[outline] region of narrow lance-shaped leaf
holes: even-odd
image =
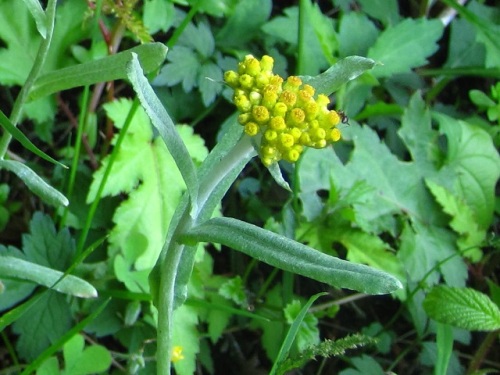
[[[321,93],[327,95],[329,95],[338,89],[339,87],[362,74],[366,71],[373,68],[376,64],[374,60],[357,56],[349,56],[339,61],[324,72],[316,76],[302,76],[301,78],[303,82],[314,87],[317,93]]]
[[[143,107],[150,118],[152,123],[158,131],[174,160],[183,178],[191,198],[192,206],[192,212],[198,211],[196,206],[199,184],[195,167],[191,157],[187,149],[175,127],[175,125],[144,75],[140,64],[137,55],[133,52],[131,61],[127,65],[127,75]]]
[[[97,292],[95,288],[85,280],[72,275],[68,275],[59,281],[64,274],[59,271],[11,256],[0,256],[0,276],[5,277],[31,281],[38,284],[51,288],[59,292],[68,294],[83,298],[88,298],[97,297]]]
[[[29,167],[17,161],[9,160],[0,160],[0,169],[4,168],[16,174],[26,185],[32,192],[40,197],[47,203],[56,206],[62,205],[66,207],[69,203],[68,199],[60,192],[48,184]]]
[[[7,132],[11,134],[13,138],[20,142],[24,147],[37,155],[42,158],[50,162],[58,165],[64,168],[68,168],[64,165],[43,152],[32,143],[17,127],[12,124],[8,117],[0,110],[0,124]]]
[[[23,0],[33,17],[36,23],[37,30],[44,39],[46,38],[47,30],[47,19],[46,15],[41,6],[39,0]]]
[[[489,331],[500,329],[500,310],[496,304],[486,295],[471,288],[461,288],[442,286],[437,286],[432,289],[423,302],[423,306],[428,315],[433,319],[439,322],[468,330]]]
[[[181,238],[188,243],[201,242],[215,242],[225,245],[278,268],[315,279],[333,286],[351,289],[370,294],[381,294],[394,292],[402,287],[401,283],[394,277],[386,273],[364,265],[356,264],[328,255],[285,237],[245,222],[230,218],[214,218],[189,230]]]
[[[131,52],[137,54],[145,71],[150,72],[158,68],[164,60],[167,52],[167,47],[160,43],[146,44],[100,59],[80,64],[49,72],[39,77],[35,83],[29,95],[29,100],[34,100],[53,93],[77,87],[94,84],[100,82],[105,82],[127,78],[127,64],[130,60],[131,56]]]

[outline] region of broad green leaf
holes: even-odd
[[[244,286],[241,278],[238,274],[238,276],[228,280],[219,287],[218,293],[227,299],[232,300],[236,304],[244,307],[248,304]]]
[[[122,203],[115,212],[113,220],[116,225],[112,231],[109,240],[112,252],[119,251],[124,256],[123,264],[115,265],[123,277],[125,270],[129,267],[141,272],[148,271],[153,267],[163,246],[169,224],[185,190],[185,185],[172,157],[161,138],[154,138],[150,120],[142,108],[138,108],[132,120],[129,130],[122,143],[117,155],[109,177],[111,182],[104,187],[103,196],[112,196],[124,193],[129,194],[129,199]],[[190,160],[194,159],[198,164],[206,157],[207,151],[201,138],[193,133],[192,127],[180,126],[175,130],[183,143],[187,145]],[[126,116],[132,104],[129,100],[122,99],[105,105],[106,113],[118,128],[122,128]],[[87,198],[89,202],[93,200],[109,159],[105,157],[101,169],[96,172]]]
[[[176,309],[174,313],[173,332],[173,336],[172,338],[174,346],[180,346],[182,350],[183,359],[174,363],[176,374],[181,375],[190,375],[195,373],[196,367],[196,356],[199,352],[200,348],[200,337],[197,329],[198,321],[198,315],[196,311],[193,307],[183,305]]]
[[[22,240],[23,246],[23,250],[27,257],[27,260],[34,262],[40,265],[64,271],[70,267],[73,261],[75,253],[75,244],[67,227],[58,231],[51,217],[40,212],[35,212],[30,222],[29,233],[23,235]]]
[[[202,21],[198,23],[198,26],[192,23],[188,24],[181,35],[178,40],[177,45],[181,45],[189,47],[193,49],[204,59],[212,57],[214,53],[215,43],[209,24],[206,22]]]
[[[13,138],[20,142],[24,147],[42,158],[50,162],[58,165],[64,168],[68,168],[66,166],[52,158],[39,149],[15,126],[10,121],[0,109],[0,124],[7,132],[11,134]]]
[[[437,350],[437,357],[435,369],[435,374],[447,374],[448,367],[452,353],[454,340],[452,327],[448,324],[438,323],[437,326],[436,338]]]
[[[93,309],[92,313],[79,322],[69,329],[70,328],[66,329],[65,333],[61,335],[55,335],[54,343],[49,347],[42,352],[36,359],[29,364],[29,366],[25,367],[21,375],[28,375],[32,374],[35,370],[41,366],[44,361],[48,359],[51,355],[55,354],[63,345],[75,335],[80,332],[102,312],[108,303],[109,299],[101,303],[97,308]],[[36,324],[38,325],[38,321]],[[59,332],[59,326],[58,329]]]
[[[237,2],[233,12],[228,18],[223,27],[216,35],[216,40],[217,44],[223,46],[231,48],[239,48],[261,32],[261,26],[270,18],[272,7],[272,1],[268,0],[248,0]]]
[[[110,353],[104,346],[98,345],[91,345],[84,348],[85,344],[83,336],[77,334],[67,341],[63,347],[63,354],[65,363],[64,370],[64,375],[83,375],[101,373],[108,370],[112,362],[112,358]]]
[[[381,33],[375,44],[368,52],[368,57],[382,64],[375,67],[372,73],[377,77],[388,77],[395,74],[408,73],[411,69],[427,64],[427,58],[433,54],[438,48],[437,42],[441,37],[443,30],[443,25],[439,20],[415,19],[408,18],[396,25],[388,28]]]
[[[339,31],[339,52],[341,57],[356,55],[359,56],[365,56],[370,46],[372,46],[379,35],[379,31],[374,24],[365,14],[356,12],[349,12],[351,13],[344,14],[340,20]]]
[[[27,261],[17,258],[9,256],[0,256],[1,261],[0,268],[0,276],[21,280],[27,280],[55,290],[59,292],[72,295],[83,298],[90,298],[97,297],[97,291],[93,286],[84,280],[72,275],[68,275],[58,282],[65,273]]]
[[[308,76],[301,76],[303,82],[312,86],[315,88],[318,94],[323,93],[321,94],[329,95],[340,88],[344,84],[354,79],[366,71],[373,68],[375,65],[375,61],[365,58],[357,56],[350,56],[338,61],[337,63],[324,72],[314,77]]]
[[[201,66],[199,71],[198,78],[198,86],[202,96],[202,100],[205,106],[209,107],[208,106],[213,103],[217,96],[222,90],[224,86],[221,82],[223,82],[223,73],[220,67],[214,63],[208,62]]]
[[[33,100],[53,93],[72,88],[82,86],[89,85],[100,82],[105,82],[127,78],[127,67],[133,53],[137,55],[142,65],[145,72],[150,72],[156,70],[163,61],[166,55],[167,49],[162,43],[151,43],[138,46],[122,52],[100,59],[49,72],[39,77],[29,95],[30,99]]]
[[[471,209],[462,199],[453,194],[445,188],[431,181],[426,181],[427,185],[437,200],[442,206],[444,211],[452,217],[450,225],[461,237],[458,241],[460,249],[464,251],[463,255],[476,262],[480,260],[482,256],[482,252],[480,248],[486,237],[486,231],[479,228],[474,212]]]
[[[500,329],[500,311],[497,305],[491,301],[489,297],[482,293],[471,288],[456,288],[444,286],[438,286],[433,288],[426,297],[423,303],[424,309],[431,318],[439,322],[472,331],[492,331]]]
[[[305,22],[304,39],[301,43],[304,49],[303,54],[307,57],[301,70],[305,73],[315,75],[327,68],[330,64],[326,57],[316,31],[319,25],[315,26],[312,24],[318,20],[327,17],[319,11],[316,6],[307,6],[307,12],[303,15],[308,22]],[[262,30],[271,37],[277,38],[289,44],[295,49],[298,47],[299,13],[299,9],[297,6],[289,7],[284,10],[284,16],[278,16],[273,18],[262,27]],[[322,25],[332,22],[328,20],[320,21]]]
[[[444,3],[453,8],[465,19],[473,25],[477,32],[477,41],[485,45],[486,51],[486,67],[498,67],[500,64],[500,42],[498,36],[500,30],[500,26],[494,22],[496,16],[492,11],[492,20],[488,20],[481,17],[464,7],[453,1],[448,0],[444,0]]]
[[[367,15],[380,21],[385,25],[395,25],[398,21],[400,17],[399,12],[399,8],[397,0],[360,0],[361,8],[363,12],[367,14]]]
[[[172,86],[182,82],[182,87],[185,92],[191,92],[198,80],[198,70],[200,66],[200,63],[196,54],[191,48],[184,46],[176,46],[168,53],[168,59],[170,62],[165,65],[161,70],[158,76],[154,80],[154,84],[157,86],[167,85]]]
[[[290,303],[285,309],[285,315],[287,318],[287,320],[293,319],[293,322],[287,334],[272,368],[269,375],[275,375],[280,362],[284,361],[287,357],[293,343],[295,339],[300,333],[301,327],[307,317],[308,310],[317,299],[327,293],[319,293],[310,297],[308,301],[300,310],[296,316],[292,313]],[[316,331],[317,336],[315,342],[313,340],[312,344],[319,342],[319,336]],[[300,308],[300,302],[298,307]]]
[[[485,47],[477,42],[476,33],[474,28],[470,23],[463,19],[458,18],[453,20],[450,26],[450,39],[448,45],[448,56],[444,66],[453,68],[458,67],[473,67],[484,66],[485,52]]]
[[[148,31],[151,35],[155,34],[159,31],[167,32],[173,25],[174,20],[175,16],[175,10],[173,2],[168,2],[161,0],[150,0],[144,2],[143,9],[143,22]]]
[[[356,357],[350,358],[350,361],[356,369],[349,368],[349,369],[341,371],[338,375],[364,375],[368,374],[373,375],[385,375],[387,374],[380,365],[373,357],[364,354],[360,357]]]
[[[52,344],[71,328],[72,319],[70,307],[64,295],[52,291],[48,291],[37,301],[36,305],[30,308],[29,312],[21,316],[13,325],[13,330],[20,336],[17,342],[17,347],[18,353],[30,363],[44,350]]]
[[[65,196],[57,190],[48,184],[30,168],[24,164],[20,162],[12,160],[0,160],[0,169],[6,169],[16,174],[26,185],[31,191],[47,203],[56,206],[66,206],[70,203]]]
[[[441,132],[446,135],[448,142],[448,150],[445,165],[457,176],[453,181],[452,192],[465,201],[473,211],[480,229],[487,229],[492,222],[495,198],[494,188],[500,175],[500,158],[489,134],[480,128],[463,121],[457,120],[442,114],[435,114],[435,118],[438,120]]]
[[[190,242],[213,242],[225,245],[278,268],[305,276],[310,277],[333,286],[352,289],[372,294],[379,294],[390,293],[401,288],[401,283],[393,277],[385,273],[363,265],[354,264],[325,254],[285,237],[244,222],[229,218],[214,218],[193,228],[183,235],[184,240]]]
[[[405,225],[400,236],[400,244],[398,256],[403,263],[408,279],[416,282],[420,282],[425,279],[426,284],[434,285],[440,280],[440,272],[448,285],[459,286],[464,286],[467,278],[467,267],[456,248],[456,238],[453,233],[442,227],[431,225],[426,226],[418,221],[414,221],[412,225],[408,224]]]
[[[127,74],[136,92],[143,107],[150,118],[152,123],[160,134],[176,164],[182,176],[190,196],[191,202],[192,213],[197,212],[197,199],[199,184],[196,170],[185,144],[176,130],[173,122],[163,105],[154,92],[147,79],[144,75],[136,54],[132,54],[132,58],[131,62],[127,64]]]
[[[42,38],[46,38],[47,29],[46,25],[47,19],[46,15],[40,4],[39,0],[23,0],[35,21],[38,31],[42,37]]]

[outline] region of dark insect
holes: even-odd
[[[341,121],[343,124],[351,125],[349,123],[349,119],[347,115],[346,115],[344,111],[340,110],[336,112],[340,115]]]

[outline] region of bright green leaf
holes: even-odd
[[[42,37],[42,38],[46,38],[47,28],[47,17],[38,0],[24,0],[24,1],[35,21],[38,31]]]
[[[457,176],[453,183],[453,188],[452,192],[465,201],[473,211],[480,229],[487,229],[492,222],[495,197],[494,189],[500,174],[500,157],[489,134],[480,128],[463,121],[457,120],[442,114],[434,114],[439,123],[441,132],[446,135],[448,142],[448,151],[445,165]]]
[[[456,288],[444,286],[439,286],[433,288],[426,297],[423,304],[425,310],[430,317],[442,323],[448,324],[468,330],[488,331],[492,331],[500,329],[500,311],[497,305],[493,303],[489,297],[482,293],[471,288]]]
[[[178,375],[190,375],[195,373],[196,365],[196,356],[199,352],[200,348],[200,340],[197,328],[198,322],[198,314],[194,308],[186,305],[182,305],[174,311],[173,334],[172,342],[174,346],[180,346],[182,350],[183,359],[173,364]]]
[[[379,30],[375,26],[371,20],[363,13],[351,12],[343,15],[340,20],[339,33],[339,52],[341,57],[352,56],[352,55],[363,56],[367,54],[369,47],[373,45],[379,34]]]
[[[233,301],[238,305],[243,306],[247,305],[247,298],[244,285],[242,280],[240,275],[228,280],[220,286],[218,293],[222,296]]]
[[[303,317],[303,319],[297,331],[295,342],[299,351],[302,351],[311,345],[318,344],[320,340],[318,324],[318,319],[311,313],[306,313]],[[303,307],[299,300],[294,300],[284,307],[284,315],[288,324],[292,325],[296,319],[300,319],[301,308]]]
[[[415,19],[407,18],[398,24],[387,29],[381,33],[375,44],[368,52],[368,57],[382,64],[374,68],[373,73],[376,77],[388,77],[395,74],[408,73],[412,69],[423,65],[427,63],[427,58],[433,54],[438,48],[437,42],[441,38],[443,30],[443,25],[439,20]]]
[[[104,347],[100,345],[92,345],[84,348],[84,339],[81,335],[77,334],[67,341],[63,348],[63,352],[65,363],[64,375],[86,375],[90,374],[101,373],[108,370],[111,364],[112,360],[110,352]]]
[[[361,8],[364,13],[371,17],[381,21],[385,25],[395,25],[400,17],[399,12],[399,8],[397,0],[360,0]]]
[[[486,237],[486,231],[479,228],[474,212],[471,209],[464,201],[443,187],[431,181],[426,181],[427,185],[439,203],[443,206],[443,210],[452,217],[450,225],[461,237],[458,241],[461,250],[466,251],[462,254],[476,262],[480,260],[482,256],[482,252],[479,247],[482,245]]]

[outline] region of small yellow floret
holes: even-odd
[[[285,148],[291,148],[294,144],[294,139],[293,135],[285,133],[281,133],[279,138],[281,145]]]
[[[260,124],[263,124],[269,121],[270,116],[269,112],[267,108],[263,106],[257,105],[258,106],[253,106],[252,111],[252,115],[255,121]]]
[[[285,130],[286,126],[286,124],[284,118],[281,116],[275,116],[277,117],[272,117],[269,123],[270,128],[271,128],[277,131],[281,131]]]
[[[335,128],[332,128],[330,132],[330,138],[333,142],[337,142],[341,137],[341,133],[339,129]]]
[[[267,55],[263,55],[265,56],[262,56],[260,63],[262,71],[266,71],[268,72],[272,71],[274,63],[274,59],[271,57]]]
[[[258,125],[254,122],[247,122],[245,125],[244,130],[246,134],[250,136],[254,136],[257,135],[260,129]]]
[[[182,353],[183,349],[182,346],[174,346],[172,352],[171,360],[174,364],[175,363],[185,358]]]

